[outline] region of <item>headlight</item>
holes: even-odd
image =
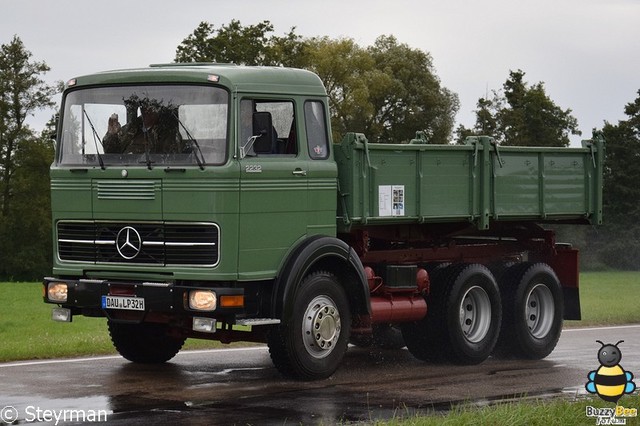
[[[49,301],[59,303],[63,303],[67,302],[68,291],[68,287],[67,283],[61,282],[49,282],[47,289],[47,297]]]
[[[217,298],[215,292],[208,290],[193,290],[189,292],[189,308],[194,310],[203,311],[215,311],[217,304]]]

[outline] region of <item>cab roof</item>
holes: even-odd
[[[74,78],[67,85],[67,89],[73,89],[85,86],[153,83],[173,83],[220,84],[236,92],[248,92],[255,93],[326,96],[326,91],[319,77],[312,72],[300,69],[279,67],[240,66],[232,64],[196,63],[173,63],[171,64],[153,64],[146,68],[127,69],[106,71]]]

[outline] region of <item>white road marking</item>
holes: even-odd
[[[9,363],[0,364],[0,368],[4,368],[19,367],[41,365],[60,364],[73,363],[92,362],[102,360],[108,360],[123,359],[118,355],[91,357],[79,358],[43,360],[29,361],[20,361]],[[257,351],[263,351],[267,350],[266,346],[255,346],[257,347],[235,348],[207,349],[182,351],[176,355],[183,356],[222,352]],[[640,328],[640,324],[630,324],[632,325],[609,326],[582,328],[571,328],[563,329],[563,333],[570,332],[609,330],[632,328]]]
[[[594,327],[586,328],[571,328],[563,329],[562,333],[566,332],[579,331],[587,331],[610,330],[618,329],[633,328],[640,328],[640,324],[631,324],[631,325],[609,326]]]
[[[41,365],[58,364],[73,363],[90,362],[104,360],[124,359],[118,355],[112,355],[110,356],[87,357],[83,358],[55,359],[49,360],[23,361],[19,361],[10,363],[0,364],[0,368],[17,367]],[[179,353],[175,356],[182,356],[202,354],[210,353],[223,352],[251,351],[266,350],[266,347],[258,346],[260,347],[232,348],[211,349],[191,350],[186,350]]]

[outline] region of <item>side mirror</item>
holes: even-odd
[[[271,153],[274,142],[274,133],[272,125],[272,118],[270,112],[254,112],[252,117],[253,133],[254,137],[256,137],[255,141],[253,145],[254,151],[257,154]]]

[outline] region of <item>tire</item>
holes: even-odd
[[[274,365],[284,376],[302,380],[315,380],[329,377],[336,371],[347,349],[351,325],[351,316],[347,296],[334,275],[328,272],[322,271],[309,274],[300,284],[292,298],[290,313],[279,326],[272,328],[268,337],[269,352]]]
[[[431,292],[427,299],[428,311],[425,319],[404,325],[402,329],[405,341],[410,352],[419,359],[433,361],[451,361],[455,363],[471,365],[484,361],[493,351],[499,335],[502,314],[499,290],[494,278],[487,268],[478,264],[455,264],[433,273]]]
[[[150,364],[158,364],[163,363],[173,358],[181,349],[186,339],[173,337],[168,335],[169,327],[164,324],[147,323],[133,324],[108,321],[108,327],[112,342],[114,346],[121,356],[130,361],[135,363]]]
[[[512,266],[504,275],[500,282],[500,286],[503,302],[503,321],[500,338],[496,350],[496,355],[503,357],[513,357],[531,359],[542,359],[551,353],[558,342],[562,329],[564,310],[563,293],[558,279],[553,269],[549,265],[542,263],[525,263]]]

